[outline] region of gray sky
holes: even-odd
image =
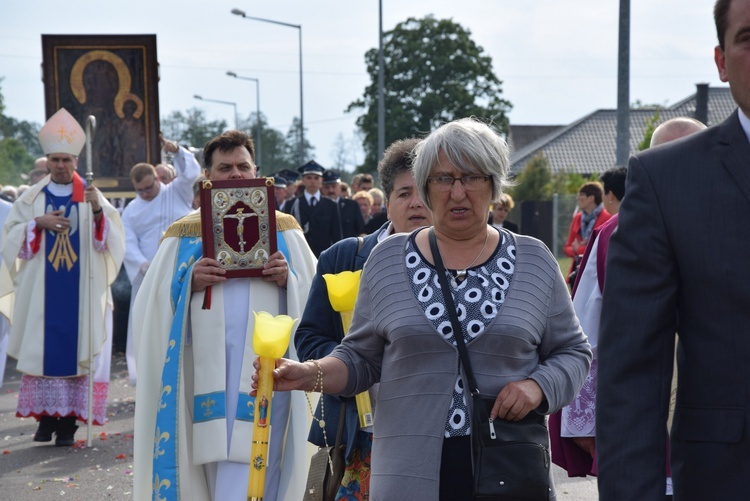
[[[156,34],[161,79],[159,86],[161,115],[194,107],[204,109],[209,119],[225,119],[232,126],[232,107],[193,99],[195,93],[207,98],[236,102],[241,117],[257,110],[255,83],[226,77],[227,70],[260,80],[260,106],[270,125],[286,133],[294,117],[299,115],[298,30],[230,15],[231,8],[243,9],[247,15],[302,25],[306,138],[315,146],[315,159],[324,166],[332,166],[338,136],[353,145],[356,114],[344,113],[348,104],[361,96],[369,82],[363,54],[378,45],[378,2],[371,0],[320,0],[316,2],[296,0],[255,1],[241,0],[183,1],[0,0],[0,74],[7,116],[42,123],[44,119],[44,98],[41,80],[41,34]],[[503,96],[514,104],[509,118],[513,124],[568,124],[600,108],[616,108],[618,0],[578,0],[569,3],[556,0],[383,0],[383,27],[386,32],[409,17],[450,18],[471,31],[473,40],[492,57],[495,73],[503,82]],[[695,93],[695,83],[720,84],[712,57],[716,39],[712,15],[713,0],[633,0],[631,4],[631,102],[671,104]],[[359,148],[352,149],[351,164],[361,162],[364,156]]]

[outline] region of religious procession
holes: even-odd
[[[187,133],[201,114],[159,116],[161,62],[156,58],[157,35],[41,35],[45,122],[39,126],[6,117],[0,93],[0,134],[14,127],[27,146],[11,176],[0,153],[0,203],[0,451],[0,498],[24,501],[66,498],[205,501],[565,501],[742,499],[750,466],[746,363],[750,268],[744,259],[750,196],[750,63],[744,35],[750,28],[750,0],[711,0],[717,38],[712,67],[725,87],[698,84],[694,95],[670,107],[599,110],[565,127],[510,125],[510,102],[480,94],[470,107],[439,104],[429,119],[402,131],[396,124],[417,92],[382,106],[399,78],[385,79],[396,66],[396,36],[413,29],[424,42],[449,43],[427,29],[448,28],[432,16],[407,21],[388,33],[388,67],[369,52],[372,82],[365,99],[351,104],[368,112],[358,120],[365,158],[349,169],[341,161],[332,167],[304,140],[301,26],[254,17],[234,8],[231,16],[299,29],[299,112],[284,145],[260,113],[259,80],[225,72],[231,78],[254,80],[258,92],[255,122],[239,123],[235,102],[193,96],[196,100],[235,105],[234,128],[224,120]],[[442,44],[440,52],[459,54],[466,49]],[[590,119],[607,125],[587,128]]]

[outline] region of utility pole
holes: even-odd
[[[630,8],[630,0],[620,0],[619,19],[618,62],[617,120],[616,159],[616,166],[626,166],[629,155],[629,129],[630,125],[629,72]]]

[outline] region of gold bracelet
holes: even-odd
[[[315,360],[311,360],[312,363],[317,366],[318,371],[316,378],[316,382],[312,390],[313,392],[318,391],[322,394],[323,392],[323,372],[322,367],[319,361]],[[319,387],[319,391],[315,389]]]

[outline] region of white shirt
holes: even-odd
[[[314,198],[316,200],[315,204],[319,203],[320,201],[320,192],[316,192],[315,194],[310,194],[307,192],[304,193],[308,205],[312,206],[311,200]]]
[[[193,154],[181,147],[173,160],[178,175],[169,185],[162,185],[157,177],[156,182],[160,183],[160,190],[156,197],[149,202],[137,196],[123,211],[122,220],[126,236],[126,253],[124,262],[129,279],[132,283],[144,264],[150,263],[156,253],[161,237],[172,222],[192,212],[193,184],[200,174],[201,169]]]

